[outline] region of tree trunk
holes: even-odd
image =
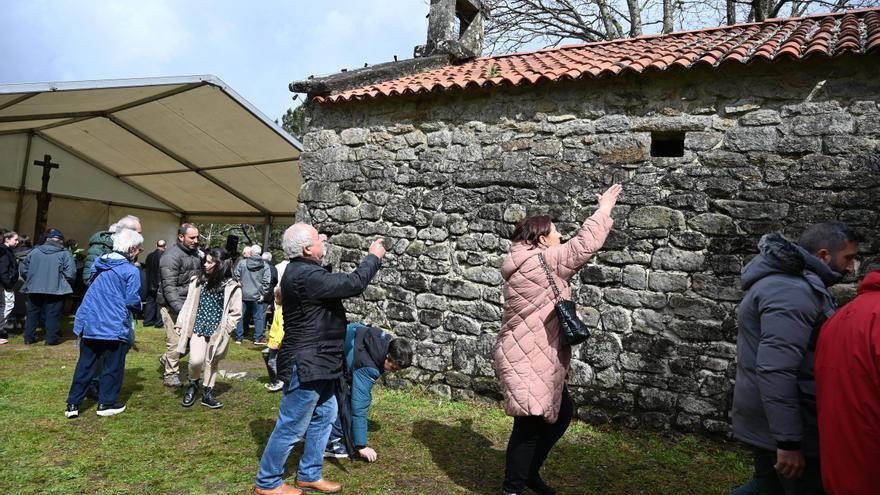
[[[735,0],[726,0],[727,25],[732,25],[736,24],[736,5]]]
[[[665,34],[673,32],[673,11],[672,0],[663,0],[663,10],[662,33]]]
[[[642,35],[642,30],[641,9],[638,0],[627,0],[627,4],[630,18],[630,36],[634,37]]]
[[[616,39],[621,37],[622,35],[615,25],[613,15],[605,0],[596,0],[596,3],[599,9],[601,19],[606,31],[606,39]]]

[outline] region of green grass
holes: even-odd
[[[85,400],[79,418],[67,420],[62,413],[77,354],[74,339],[55,347],[24,346],[20,335],[0,349],[0,460],[0,494],[250,494],[262,450],[273,427],[280,395],[267,393],[263,386],[266,380],[258,348],[232,345],[223,368],[251,372],[252,379],[217,381],[218,398],[226,405],[218,411],[196,405],[187,409],[180,406],[181,392],[163,387],[157,358],[164,346],[164,331],[151,328],[138,331],[138,349],[129,352],[121,397],[129,406],[123,414],[108,418],[96,417],[94,403]],[[479,403],[446,401],[415,390],[393,390],[377,387],[370,413],[370,439],[380,458],[375,464],[333,460],[325,463],[324,477],[343,482],[346,494],[496,494],[503,475],[504,450],[512,421],[496,406]],[[612,427],[596,427],[576,422],[552,452],[544,468],[544,478],[559,489],[559,494],[722,494],[749,477],[750,469],[746,455],[730,446],[690,436],[669,437]],[[288,461],[288,476],[294,475],[301,447],[297,446]]]

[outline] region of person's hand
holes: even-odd
[[[622,191],[622,186],[619,184],[614,184],[603,193],[596,195],[599,206],[598,210],[610,216],[613,208],[616,204],[619,196]]]
[[[175,333],[179,336],[181,335],[181,332],[182,328],[180,327],[175,327],[174,329]]]
[[[274,350],[277,350],[279,347],[279,345],[273,342],[274,343],[269,343],[267,344],[267,348]]]
[[[789,450],[777,449],[777,461],[774,467],[777,472],[786,479],[793,480],[799,479],[803,476],[805,469],[805,459],[802,450]]]
[[[258,303],[263,303],[264,299],[264,298],[261,294],[258,298]]]
[[[373,462],[377,460],[377,454],[375,450],[369,447],[365,447],[357,451],[361,456],[369,462]]]
[[[386,250],[383,243],[383,239],[380,238],[374,241],[369,248],[369,253],[374,255],[381,259],[385,256]]]

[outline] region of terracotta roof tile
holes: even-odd
[[[835,56],[845,52],[866,53],[880,48],[880,7],[839,13],[818,15],[798,18],[771,19],[761,23],[745,24],[579,45],[492,57],[479,58],[460,65],[443,67],[433,70],[327,96],[314,98],[321,103],[359,100],[390,96],[420,94],[458,89],[533,84],[541,82],[616,75],[625,71],[638,73],[708,65],[714,67],[729,61],[747,63],[753,60],[801,59],[816,54]]]

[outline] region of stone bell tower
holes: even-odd
[[[431,0],[430,4],[428,32],[426,44],[417,46],[414,51],[414,57],[428,57],[436,55],[447,55],[454,61],[461,61],[481,56],[483,47],[484,29],[484,21],[488,18],[489,10],[480,0]]]

